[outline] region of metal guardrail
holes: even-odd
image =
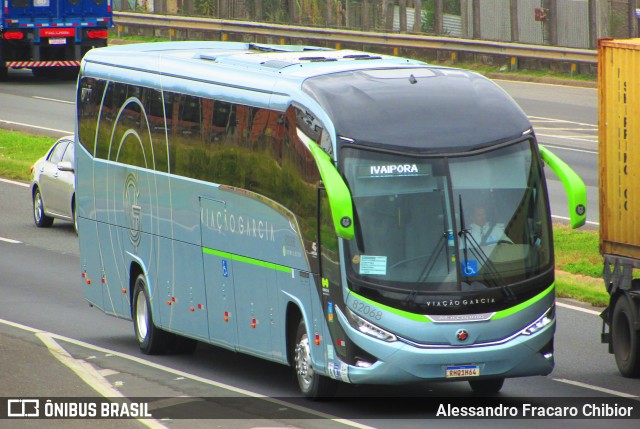
[[[364,50],[370,50],[374,46],[397,49],[446,51],[453,53],[469,53],[505,57],[510,58],[512,66],[517,59],[534,59],[575,64],[597,65],[597,52],[592,50],[502,42],[474,40],[411,34],[367,32],[332,28],[319,28],[295,26],[267,23],[224,20],[211,18],[189,17],[121,12],[114,12],[114,24],[119,27],[141,27],[154,30],[158,29],[170,35],[178,31],[201,31],[220,34],[220,40],[227,40],[229,35],[248,36],[258,39],[279,37],[282,44],[303,40],[308,44],[319,44],[325,46],[333,44],[337,47],[356,47],[360,45],[367,46]],[[258,43],[263,40],[251,40]]]

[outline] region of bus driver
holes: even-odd
[[[491,222],[488,220],[486,210],[484,206],[476,206],[472,214],[472,222],[469,226],[469,230],[471,235],[478,245],[482,246],[490,244],[496,244],[502,241],[511,242],[511,241],[505,233],[504,230],[504,224],[500,223]]]

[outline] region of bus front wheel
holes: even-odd
[[[611,339],[616,363],[622,376],[632,378],[640,377],[640,331],[636,330],[634,324],[634,306],[627,296],[621,296],[616,302],[613,312],[611,330]]]
[[[331,379],[315,372],[311,360],[311,346],[305,323],[302,319],[298,325],[293,352],[296,378],[300,389],[304,396],[311,399],[316,399],[333,396],[337,387],[337,383]]]
[[[132,315],[136,337],[142,353],[151,355],[164,353],[167,349],[168,339],[168,334],[154,325],[151,310],[150,300],[148,296],[145,277],[141,273],[136,280],[134,289],[132,309]]]

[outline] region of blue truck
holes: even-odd
[[[2,0],[2,8],[0,12],[0,80],[7,77],[8,68],[30,68],[36,76],[51,76],[76,72],[83,56],[90,48],[107,46],[108,28],[113,26],[111,0]]]

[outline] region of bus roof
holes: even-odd
[[[223,85],[230,88],[226,100],[246,99],[246,96],[230,95],[235,91],[255,91],[256,95],[253,105],[265,107],[280,96],[280,108],[285,108],[290,102],[311,99],[322,107],[334,125],[336,134],[359,142],[388,147],[403,147],[415,152],[445,152],[472,149],[520,137],[531,128],[528,118],[506,92],[489,80],[475,73],[463,70],[429,65],[416,60],[349,50],[334,50],[309,46],[267,45],[232,42],[162,42],[114,46],[88,51],[82,64],[106,66],[105,72],[113,78],[117,76],[112,67],[175,78]]]

